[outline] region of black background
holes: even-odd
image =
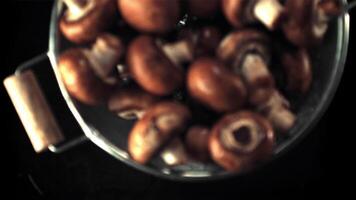
[[[16,113],[1,85],[1,104],[0,108],[2,129],[1,134],[3,139],[1,141],[3,160],[2,164],[6,169],[2,171],[6,178],[0,178],[4,183],[2,189],[13,197],[24,197],[28,199],[155,199],[163,198],[176,199],[192,198],[218,199],[232,195],[237,199],[243,199],[256,196],[263,197],[303,198],[311,195],[316,197],[336,195],[340,198],[348,193],[351,178],[350,159],[354,158],[352,148],[349,144],[354,133],[355,135],[353,109],[355,100],[352,68],[356,66],[356,60],[354,54],[356,47],[355,29],[356,21],[352,12],[349,54],[342,81],[334,100],[327,112],[313,132],[309,135],[295,148],[289,153],[267,167],[252,174],[234,179],[216,182],[202,183],[176,183],[149,176],[128,167],[122,164],[89,142],[81,145],[71,151],[58,155],[47,153],[38,155],[34,153]],[[46,51],[48,43],[48,30],[52,1],[17,0],[4,2],[1,6],[3,40],[1,59],[3,63],[0,71],[2,80],[13,72],[20,63]],[[51,96],[50,102],[54,107],[60,122],[70,135],[81,131],[76,124],[70,122],[72,118],[68,112],[64,103],[58,95],[56,89],[50,89],[46,94]],[[53,75],[40,75],[47,79]],[[45,67],[49,68],[48,62]]]

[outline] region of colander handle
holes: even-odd
[[[38,56],[22,65],[18,67],[14,75],[7,77],[3,82],[5,87],[16,110],[25,129],[35,151],[38,153],[42,152],[48,149],[54,152],[59,153],[66,150],[75,145],[85,140],[86,137],[80,137],[71,141],[65,141],[65,138],[51,109],[44,95],[36,77],[32,69],[33,67],[43,61],[48,59],[47,54]]]

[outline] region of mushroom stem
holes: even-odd
[[[87,4],[87,0],[62,0],[67,7],[70,11],[72,13],[75,15],[79,15],[83,10],[86,4]]]
[[[255,5],[253,10],[254,14],[255,17],[271,30],[273,30],[277,27],[281,17],[282,17],[283,12],[284,8],[278,0],[258,0]]]
[[[313,27],[313,31],[315,35],[315,36],[319,37],[323,37],[325,34],[328,28],[328,24],[329,20],[330,19],[326,13],[323,9],[317,8],[315,12],[314,21],[315,19],[315,26]]]
[[[267,118],[276,129],[284,133],[291,129],[295,123],[296,119],[296,116],[289,110],[285,108],[277,106],[277,107],[272,108],[267,115]]]
[[[290,130],[294,125],[296,121],[296,117],[294,113],[293,113],[289,110],[290,105],[287,99],[277,90],[275,90],[268,101],[263,105],[260,106],[260,108],[267,118],[271,123],[275,129],[279,130],[280,132],[284,133]]]
[[[114,36],[108,34],[104,34],[106,35],[99,36],[95,43],[90,50],[86,50],[86,54],[91,63],[96,74],[104,80],[107,80],[108,83],[114,83],[116,79],[114,80],[108,78],[113,71],[115,67],[118,63],[123,53],[123,46],[120,40]]]
[[[99,38],[91,50],[92,54],[95,58],[95,59],[102,68],[104,73],[106,73],[103,75],[106,75],[111,72],[113,68],[117,63],[118,58],[117,54],[120,52],[115,51],[115,49],[110,47],[105,41]]]
[[[192,61],[193,59],[193,49],[190,43],[186,40],[182,40],[177,42],[163,45],[162,48],[163,51],[166,55],[175,65],[180,66],[182,63]]]
[[[246,54],[244,61],[243,61],[241,70],[243,76],[248,83],[254,82],[259,79],[263,77],[270,76],[272,76],[268,69],[268,68],[265,62],[261,56],[257,54],[248,54],[247,56]]]
[[[62,0],[65,4],[67,7],[69,11],[67,15],[67,20],[70,21],[74,21],[79,19],[83,17],[93,6],[94,1],[90,0]]]
[[[241,69],[241,73],[245,81],[250,93],[249,98],[250,103],[255,104],[266,101],[269,97],[274,86],[274,80],[273,76],[270,72],[265,61],[260,55],[251,53],[253,54],[247,54],[244,59],[240,69]]]

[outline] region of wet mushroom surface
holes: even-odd
[[[272,0],[211,0],[206,2],[198,0],[148,0],[142,4],[136,0],[64,0],[65,6],[62,14],[58,21],[62,44],[58,62],[58,68],[65,87],[82,113],[90,113],[96,117],[84,118],[92,124],[107,124],[97,131],[120,153],[119,157],[134,163],[158,170],[163,173],[181,176],[190,176],[195,173],[205,176],[227,172],[239,173],[251,169],[271,159],[281,143],[293,137],[295,127],[303,120],[300,113],[311,90],[320,83],[318,73],[322,70],[314,60],[315,54],[314,49],[319,48],[327,35],[332,19],[341,14],[339,1],[304,0],[288,0],[284,1]],[[277,43],[282,45],[276,48]]]

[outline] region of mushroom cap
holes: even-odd
[[[189,0],[187,1],[188,5],[188,13],[189,13],[194,16],[201,18],[210,18],[216,16],[217,13],[220,9],[220,0]]]
[[[168,95],[178,88],[183,85],[184,75],[183,69],[173,64],[156,44],[154,38],[147,36],[138,36],[129,46],[127,54],[127,62],[129,66],[129,70],[134,79],[141,87],[147,91],[160,96]]]
[[[286,38],[295,45],[301,47],[309,47],[314,46],[320,44],[323,38],[325,31],[316,31],[317,27],[316,21],[320,20],[318,16],[318,8],[317,3],[320,0],[287,0],[285,4],[287,16],[286,20],[283,26],[283,28]],[[326,22],[319,25],[324,26],[319,28],[325,30]]]
[[[189,110],[184,106],[180,104],[172,102],[161,102],[151,107],[146,111],[144,115],[134,126],[129,135],[128,142],[128,150],[133,160],[137,161],[139,163],[144,164],[148,162],[152,157],[164,145],[172,138],[176,135],[184,132],[191,118],[191,114]]]
[[[147,0],[143,1],[139,0],[117,0],[119,8],[122,15],[126,22],[136,29],[143,32],[154,33],[165,33],[170,31],[175,28],[179,21],[180,13],[180,0]]]
[[[222,0],[222,6],[223,12],[226,18],[230,23],[232,25],[236,28],[240,28],[244,26],[252,21],[254,21],[254,18],[252,14],[252,5],[254,5],[256,0]]]
[[[115,1],[111,0],[93,0],[94,5],[93,8],[84,16],[79,19],[74,21],[68,21],[65,14],[62,16],[59,23],[60,29],[63,35],[69,40],[75,43],[81,44],[90,42],[94,41],[99,34],[109,28],[110,25],[114,22],[117,11],[115,4]]]
[[[108,102],[108,106],[110,111],[118,113],[121,117],[125,117],[125,119],[135,118],[139,118],[141,116],[140,115],[144,114],[145,110],[159,101],[158,97],[148,93],[141,89],[140,88],[131,86],[131,87],[120,88],[113,92],[110,96]],[[128,116],[122,116],[123,114],[121,113],[124,113]]]
[[[90,105],[94,105],[104,103],[107,99],[108,95],[112,89],[112,86],[106,84],[98,77],[96,75],[91,66],[91,64],[85,54],[84,54],[82,49],[74,48],[66,51],[60,55],[59,60],[58,66],[61,74],[62,79],[68,91],[71,95],[77,99],[82,102]]]
[[[310,58],[308,53],[306,49],[301,49],[295,52],[284,52],[282,56],[282,62],[283,66],[287,79],[287,88],[289,91],[293,91],[298,92],[302,94],[304,94],[308,92],[311,86],[312,82],[312,78],[313,74],[312,69]]]
[[[203,161],[205,161],[209,160],[210,156],[209,149],[209,140],[210,132],[209,128],[202,126],[192,126],[187,132],[185,139],[185,142],[187,149],[192,156],[196,159]]]
[[[227,112],[234,111],[240,108],[244,105],[246,96],[246,90],[244,85],[239,75],[232,73],[220,62],[211,58],[201,58],[192,63],[189,69],[187,77],[187,87],[190,95],[195,99],[207,106],[218,112]]]
[[[248,111],[242,111],[237,113],[228,115],[224,117],[213,126],[209,140],[209,149],[212,157],[215,162],[227,170],[232,171],[238,172],[254,166],[257,162],[262,161],[269,158],[272,154],[275,140],[275,135],[272,127],[270,123],[262,116],[256,113]],[[254,142],[252,148],[247,151],[238,151],[238,150],[229,148],[223,140],[222,134],[228,129],[229,129],[238,123],[243,123],[250,124],[257,129],[257,137],[253,138],[257,141],[252,141],[251,131],[248,137],[246,144],[242,141],[247,138],[240,138],[239,140],[237,136],[233,136],[235,142],[239,142],[242,147],[247,146]],[[241,130],[246,125],[243,125],[235,130],[231,130],[231,134],[234,134],[234,131]],[[242,135],[238,137],[244,137]]]
[[[225,63],[235,71],[240,71],[240,66],[242,66],[243,61],[247,53],[252,53],[260,55],[267,64],[270,59],[270,51],[269,47],[270,41],[269,37],[263,32],[253,29],[243,29],[241,30],[235,31],[227,35],[222,41],[219,46],[217,50],[217,57]]]

